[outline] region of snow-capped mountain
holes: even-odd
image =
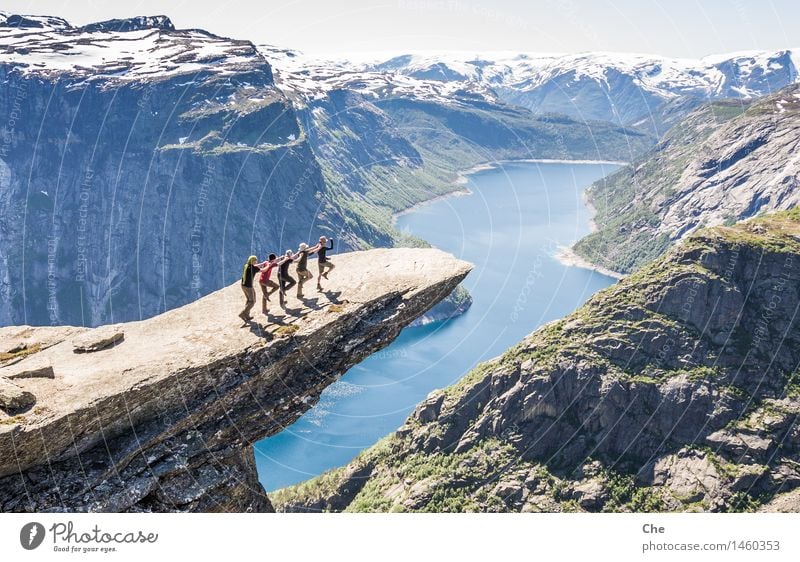
[[[62,18],[11,15],[0,12],[0,63],[24,76],[34,77],[67,76],[76,86],[81,84],[80,79],[101,82],[107,87],[126,82],[171,78],[179,75],[206,74],[221,76],[230,76],[248,70],[265,70],[264,61],[251,42],[219,37],[201,30],[176,30],[167,16],[141,17],[95,23],[80,27],[73,27]]]
[[[395,73],[419,79],[449,83],[476,83],[492,89],[503,101],[523,106],[537,113],[562,113],[581,119],[597,119],[627,124],[647,125],[665,105],[679,98],[702,100],[726,98],[753,98],[771,93],[797,80],[800,49],[769,52],[759,51],[710,56],[700,59],[677,59],[659,56],[600,52],[575,54],[485,53],[406,54],[386,59],[363,62],[358,66],[364,70]]]
[[[274,84],[270,65],[251,43],[223,38],[201,30],[176,30],[167,17],[147,17],[107,21],[76,28],[60,18],[6,15],[0,18],[0,300],[0,323],[93,325],[142,318],[185,303],[227,284],[241,272],[241,255],[296,243],[312,228],[336,234],[342,217],[315,198],[326,189],[320,168],[305,139],[291,103]],[[287,188],[293,193],[290,217],[275,201],[284,201]],[[323,221],[316,218],[321,209],[327,212]]]
[[[295,97],[301,104],[324,98],[332,91],[345,89],[361,94],[368,100],[399,98],[422,100],[445,104],[457,104],[462,100],[481,100],[495,104],[501,101],[493,89],[483,82],[470,80],[454,81],[435,80],[420,78],[400,72],[366,68],[362,65],[343,59],[324,59],[306,55],[300,52],[262,44],[259,49],[273,66],[277,85],[288,95]]]

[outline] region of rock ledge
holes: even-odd
[[[251,443],[280,431],[316,403],[321,392],[351,366],[392,341],[406,325],[450,293],[471,269],[471,265],[434,249],[381,249],[335,256],[336,268],[322,293],[316,293],[313,280],[306,285],[306,300],[290,299],[285,314],[273,301],[270,322],[243,327],[237,315],[244,302],[238,282],[188,305],[146,320],[115,326],[112,332],[124,331],[124,338],[110,347],[87,353],[75,353],[72,344],[92,331],[79,328],[0,328],[0,344],[12,350],[15,339],[23,339],[29,345],[40,343],[41,350],[0,367],[0,381],[17,396],[35,396],[35,403],[22,413],[0,411],[0,510],[5,511],[269,511],[272,507],[257,479]],[[34,371],[50,365],[54,378],[20,378],[18,373]]]

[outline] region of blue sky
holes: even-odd
[[[11,12],[60,15],[75,23],[145,14],[167,14],[178,27],[199,27],[223,35],[298,49],[317,54],[351,52],[432,50],[574,52],[593,50],[650,53],[682,57],[699,57],[707,54],[743,50],[800,47],[800,0],[531,0],[398,0],[390,1],[322,0],[150,1],[109,2],[94,0],[3,0],[3,9]]]

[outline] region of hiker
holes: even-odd
[[[326,252],[333,249],[333,237],[329,241],[325,236],[321,236],[318,244],[314,246],[313,250],[318,256],[318,266],[317,289],[320,293],[323,289],[321,283],[322,278],[328,279],[328,272],[334,269],[334,265],[327,257]],[[328,246],[328,241],[331,244]]]
[[[255,291],[253,287],[253,281],[256,273],[260,269],[256,266],[257,256],[250,256],[244,266],[241,281],[241,286],[246,299],[245,307],[238,316],[247,324],[252,318],[250,312],[255,304]]]
[[[281,307],[285,308],[285,296],[287,290],[296,284],[296,280],[289,275],[289,267],[294,261],[293,253],[292,250],[287,250],[284,257],[277,261],[278,271],[279,294],[280,304]]]
[[[260,264],[255,265],[260,268],[259,282],[262,294],[262,312],[264,315],[268,315],[268,308],[267,304],[270,295],[279,289],[279,284],[270,279],[272,271],[276,267],[277,258],[276,254],[270,253],[266,261]]]
[[[297,264],[296,271],[298,279],[297,288],[297,299],[303,299],[303,286],[306,281],[313,278],[313,275],[307,270],[307,262],[310,251],[307,243],[300,243],[296,256]]]

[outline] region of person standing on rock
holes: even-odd
[[[247,261],[244,267],[241,280],[241,287],[246,299],[245,306],[239,316],[245,323],[249,322],[252,318],[250,313],[255,303],[255,291],[253,287],[253,282],[256,274],[259,270],[256,264],[257,260],[257,256],[250,256]]]
[[[296,284],[296,280],[289,275],[289,266],[294,262],[294,258],[292,250],[287,250],[284,257],[277,261],[278,271],[279,292],[280,306],[285,309],[285,299],[286,291]]]
[[[311,249],[311,253],[316,252],[318,256],[318,266],[317,289],[320,293],[323,289],[321,283],[322,278],[328,279],[328,272],[334,269],[334,265],[327,257],[326,252],[333,249],[333,237],[329,241],[325,236],[321,236],[318,244]],[[328,241],[331,244],[328,246]]]
[[[265,262],[256,265],[261,271],[259,277],[259,284],[261,288],[262,296],[262,313],[266,316],[268,313],[268,307],[267,303],[270,295],[279,289],[279,284],[270,279],[272,272],[276,265],[277,259],[277,255],[271,252]]]
[[[308,245],[305,243],[300,243],[296,256],[297,264],[296,271],[298,279],[297,288],[297,299],[303,299],[303,286],[306,281],[313,278],[313,275],[307,270],[307,262],[310,251]]]

